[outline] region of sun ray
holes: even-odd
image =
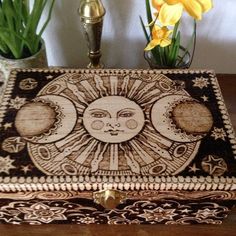
[[[76,139],[80,139],[81,136],[87,132],[83,129],[85,128],[82,128],[78,130],[74,133],[66,137],[62,140],[55,143],[55,144],[57,148],[61,148],[67,144],[72,142]]]
[[[75,103],[76,111],[77,109],[78,113],[83,114],[83,113],[85,109],[86,108],[77,103]]]
[[[161,90],[160,90],[157,88],[155,88],[155,89],[145,94],[140,98],[137,100],[139,103],[142,103],[146,101],[146,100],[150,100],[152,97],[159,98],[160,94],[161,94]]]
[[[95,87],[96,85],[96,87],[99,91],[101,97],[105,96],[103,95],[103,91],[107,97],[109,95],[107,89],[104,85],[103,81],[101,77],[97,75],[94,75],[94,80],[96,84]]]
[[[152,83],[145,85],[143,89],[139,90],[137,94],[136,94],[134,98],[137,100],[141,99],[141,97],[142,97],[146,94],[147,94],[149,90],[153,88],[155,86],[156,82],[152,82]]]
[[[91,140],[93,141],[89,143],[89,144],[88,146],[86,141],[86,148],[82,151],[84,152],[79,153],[79,155],[73,160],[76,161],[78,163],[83,164],[93,150],[94,148],[98,143],[98,141],[94,139]],[[81,147],[84,146],[85,143],[81,145]]]
[[[98,143],[97,149],[94,155],[94,158],[91,162],[91,172],[96,172],[98,170],[99,164],[103,159],[104,158],[104,154],[107,148],[108,144],[107,142],[103,147],[101,151],[102,142]]]
[[[132,172],[139,174],[140,174],[140,166],[139,164],[135,159],[134,155],[127,149],[127,151],[123,146],[122,148],[122,144],[119,145],[120,149],[122,149],[124,153],[124,157],[126,158],[127,164],[130,168]]]
[[[91,97],[91,98],[95,99],[99,98],[99,96],[92,86],[91,86],[87,80],[84,80],[79,83],[86,89],[88,93]]]
[[[175,168],[176,170],[176,165],[172,163],[171,164],[168,160],[162,159],[161,158],[161,163],[162,163],[168,166],[168,169],[166,170],[168,174],[172,172],[174,172]]]
[[[143,82],[142,80],[135,80],[135,81],[128,93],[127,97],[132,99],[138,90],[140,86]]]
[[[78,141],[77,141],[71,146],[66,147],[60,154],[55,157],[54,161],[60,161],[64,158],[68,157],[73,152],[77,151],[82,147],[85,145],[86,145],[94,138],[87,139],[87,140],[83,142],[83,138],[82,138]],[[84,135],[82,136],[85,137],[88,135],[86,134]]]
[[[82,104],[78,103],[79,102],[75,100],[68,95],[63,92],[60,94],[67,98],[71,100],[74,104],[77,110],[80,114],[84,114],[83,113],[86,107]]]
[[[72,151],[72,152],[80,150],[83,146],[87,145],[90,141],[94,139],[95,138],[91,137],[87,139],[86,136],[89,136],[86,134],[82,136],[82,138],[77,141],[70,146],[70,148]]]
[[[118,166],[119,168],[118,163],[118,144],[111,144],[110,149],[110,170],[118,170]]]
[[[128,91],[128,87],[130,78],[128,74],[127,77],[126,75],[123,79],[123,82],[121,86],[121,90],[119,95],[122,95],[127,96]]]
[[[149,140],[148,143],[146,141],[140,140],[138,141],[143,144],[145,146],[151,149],[152,150],[161,157],[169,160],[173,160],[173,156],[172,158],[168,151],[163,148],[161,148],[158,144],[153,142]]]
[[[54,170],[57,172],[61,170],[60,165],[61,167],[61,163],[59,162],[45,162],[40,164],[49,171]],[[63,172],[59,172],[62,173],[63,175]]]
[[[77,97],[79,101],[87,105],[88,107],[88,103],[86,102],[86,98],[85,94],[81,91],[79,91],[77,86],[73,83],[69,82],[66,83],[68,89]]]
[[[143,135],[145,135],[147,137],[151,138],[156,141],[162,144],[167,147],[170,147],[171,146],[173,142],[172,142],[168,139],[163,137],[157,133],[153,133],[145,129],[144,128]]]
[[[149,100],[145,103],[141,103],[140,106],[143,107],[147,106],[154,103],[155,101],[159,100],[159,97],[154,97],[150,100]]]
[[[154,160],[144,149],[140,147],[140,146],[135,140],[131,140],[129,143],[138,154],[143,161],[147,164],[149,164],[153,162]]]
[[[111,91],[111,95],[118,95],[118,77],[116,76],[110,76],[110,81]]]

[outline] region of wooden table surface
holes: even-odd
[[[42,236],[46,235],[55,236],[72,236],[76,235],[83,236],[88,236],[92,235],[101,236],[109,235],[116,236],[126,236],[124,235],[139,236],[157,235],[166,236],[182,236],[186,235],[194,236],[198,236],[202,235],[207,236],[236,236],[236,208],[231,211],[229,216],[222,225],[193,225],[183,226],[149,225],[132,225],[124,226],[102,225],[91,225],[87,226],[75,225],[56,225],[28,226],[24,225],[20,226],[6,225],[0,225],[0,236],[22,236],[35,235]],[[228,110],[235,130],[236,130],[236,75],[221,75],[217,75]]]

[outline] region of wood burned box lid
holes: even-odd
[[[57,190],[96,191],[106,189],[135,190],[235,190],[236,184],[235,137],[214,72],[201,70],[195,71],[184,70],[174,71],[130,70],[86,70],[52,69],[37,70],[29,69],[25,70],[16,70],[12,72],[2,98],[0,109],[0,191],[5,192],[47,190]]]

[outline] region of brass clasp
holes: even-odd
[[[112,209],[116,208],[119,204],[123,203],[126,197],[126,194],[123,192],[116,190],[104,190],[102,191],[95,192],[94,191],[93,196],[95,203],[97,203],[101,205],[105,208],[108,209]]]

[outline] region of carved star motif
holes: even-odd
[[[173,205],[169,203],[166,203],[161,206],[165,207],[163,208],[170,207]]]
[[[191,166],[189,166],[189,172],[191,172],[195,173],[199,170],[201,169],[197,168],[195,163]]]
[[[12,127],[13,123],[12,122],[10,123],[6,123],[3,125],[4,129],[4,130],[8,130],[7,129]]]
[[[193,81],[194,85],[193,83],[193,87],[199,87],[201,89],[205,88],[203,87],[208,87],[209,84],[208,79],[201,76],[202,77],[196,77]]]
[[[34,204],[29,207],[19,207],[18,210],[25,214],[24,217],[25,220],[37,220],[43,223],[49,223],[56,220],[65,220],[67,219],[65,215],[63,214],[66,210],[66,208],[56,207],[50,207],[44,204],[39,202]]]
[[[18,96],[17,96],[13,99],[11,99],[9,104],[10,108],[13,108],[19,110],[26,102],[26,98],[21,98]]]
[[[207,219],[205,218],[212,217],[216,217],[218,213],[219,212],[215,209],[211,209],[205,208],[207,209],[201,209],[197,211],[196,216],[198,218]]]
[[[193,210],[190,210],[186,208],[187,209],[180,210],[181,213],[187,213],[187,214]]]
[[[28,165],[24,166],[23,165],[19,168],[25,173],[23,174],[27,174],[27,173],[32,171],[32,165]]]
[[[77,220],[80,222],[84,224],[93,224],[97,221],[96,220],[94,217],[90,217],[86,216],[88,217],[81,217]]]
[[[164,220],[173,220],[173,217],[179,214],[174,213],[175,211],[175,209],[164,209],[160,207],[155,208],[157,209],[151,210],[144,210],[144,213],[139,215],[139,217],[145,218],[146,221],[155,221],[160,222]]]
[[[214,127],[214,129],[211,134],[211,138],[212,136],[215,140],[220,139],[224,140],[225,142],[225,137],[227,136],[226,133],[223,128],[220,128]]]
[[[24,148],[26,143],[25,142],[21,137],[10,137],[6,139],[5,139],[2,144],[2,148],[3,150],[8,152],[11,153],[16,153],[20,151]]]
[[[203,169],[209,173],[211,175],[215,174],[218,169],[219,169],[222,174],[227,170],[227,166],[224,160],[225,159],[220,158],[216,156],[210,155],[209,155],[203,159],[202,164]]]
[[[202,101],[206,102],[209,101],[209,97],[208,97],[204,95],[200,97],[204,100]]]
[[[16,167],[13,165],[11,164],[15,161],[9,158],[11,157],[9,156],[4,157],[0,156],[0,173],[4,173],[3,172],[7,174],[9,174],[9,172],[11,169],[15,169]]]

